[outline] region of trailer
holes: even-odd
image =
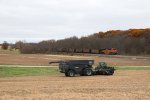
[[[74,77],[76,75],[84,76],[99,75],[113,75],[115,70],[114,67],[106,66],[108,65],[104,62],[99,62],[98,66],[94,68],[93,67],[92,65],[94,64],[94,60],[66,60],[68,61],[63,61],[49,62],[49,64],[55,63],[59,63],[59,70],[60,72],[65,74],[65,76],[70,77]]]

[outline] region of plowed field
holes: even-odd
[[[114,56],[109,56],[95,55],[92,56],[92,55],[87,56],[89,55],[82,56],[78,55],[74,56],[64,55],[51,55],[35,54],[0,54],[0,64],[8,64],[13,65],[11,64],[18,65],[35,65],[42,66],[49,65],[48,62],[51,61],[67,60],[71,60],[88,59],[92,60],[91,59],[95,60],[95,63],[102,62],[106,62],[110,65],[117,66],[150,66],[150,57],[146,57],[130,56],[122,56],[118,55]]]
[[[34,76],[16,77],[4,78],[0,78],[0,100],[149,100],[150,96],[150,70],[137,70],[139,71],[131,70],[119,70],[112,76],[91,76],[87,77],[83,76],[79,76],[71,78],[70,77],[66,77],[62,74],[51,76]]]

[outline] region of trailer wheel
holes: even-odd
[[[109,75],[113,75],[114,74],[114,70],[110,70]]]
[[[91,76],[92,74],[92,70],[90,69],[84,69],[84,75],[87,76]]]
[[[107,70],[103,73],[106,73],[103,75],[110,75],[110,71]]]
[[[69,70],[67,74],[68,74],[69,77],[74,77],[75,76],[75,72],[73,70]]]
[[[113,70],[109,70],[105,72],[107,76],[108,75],[113,75],[114,71]]]

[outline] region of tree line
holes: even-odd
[[[29,54],[38,53],[55,53],[64,48],[77,49],[95,49],[110,48],[114,48],[118,49],[119,53],[122,54],[140,55],[141,54],[150,54],[150,29],[148,28],[146,29],[138,29],[120,30],[112,30],[105,32],[100,32],[92,34],[88,36],[79,38],[75,36],[72,37],[59,40],[52,40],[42,41],[38,43],[27,43],[20,41],[16,42],[13,46],[12,44],[12,48],[19,49],[21,53]]]

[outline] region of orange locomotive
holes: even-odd
[[[115,54],[113,55],[118,54],[118,50],[114,48],[110,48],[112,49],[104,49],[100,50],[100,53],[105,54],[109,54],[109,55],[113,54]]]

